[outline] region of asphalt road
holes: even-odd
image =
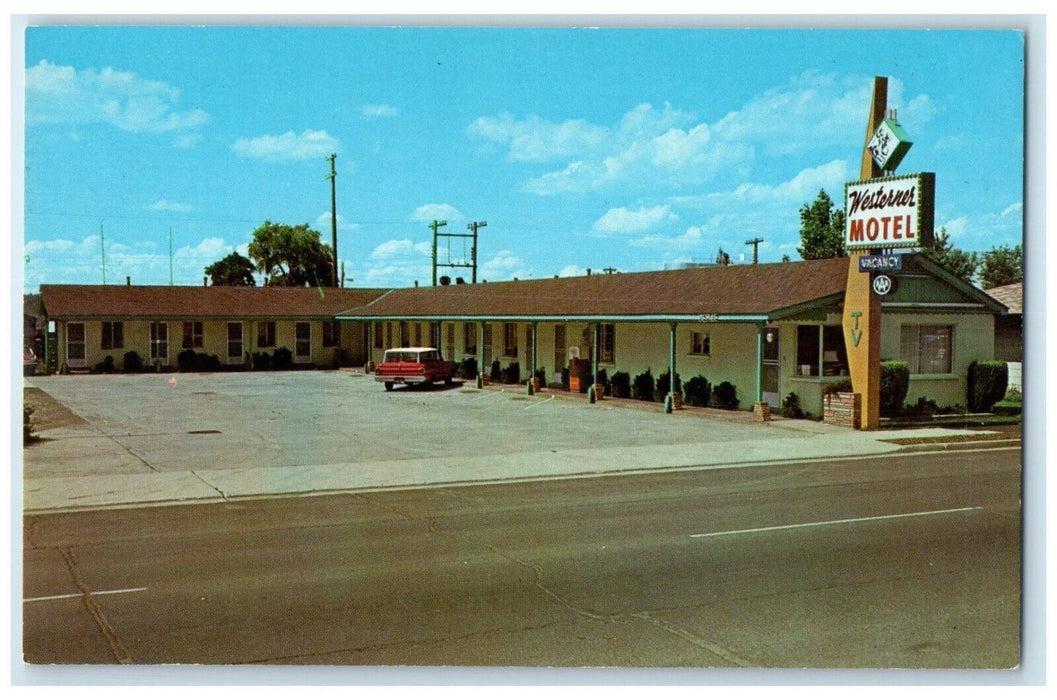
[[[1020,623],[1021,489],[1020,450],[1005,449],[711,470],[480,486],[443,487],[211,504],[32,515],[24,517],[23,655],[30,664],[265,664],[752,668],[1011,668],[1018,663]]]

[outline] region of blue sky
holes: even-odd
[[[430,220],[447,220],[446,233],[466,233],[469,221],[480,220],[479,277],[491,281],[583,274],[585,268],[642,271],[713,260],[721,247],[738,263],[752,261],[747,239],[761,237],[760,262],[797,259],[799,208],[825,189],[838,204],[846,181],[857,179],[873,76],[889,77],[889,104],[914,142],[898,172],[936,172],[936,222],[959,248],[980,251],[1023,242],[1024,45],[1021,33],[1003,30],[669,29],[475,28],[40,26],[25,33],[24,291],[36,291],[41,283],[101,283],[105,249],[107,283],[169,284],[202,284],[204,267],[235,249],[242,253],[264,220],[310,225],[330,240],[329,154],[336,153],[339,251],[348,286],[388,287],[430,283]],[[468,258],[460,239],[441,240],[441,262]]]

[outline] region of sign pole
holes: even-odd
[[[870,250],[849,251],[849,264],[843,315],[843,327],[853,392],[861,394],[862,411],[857,428],[864,430],[876,430],[880,422],[880,354],[881,297],[871,292],[871,273],[859,271],[860,258]],[[887,77],[875,77],[869,118],[863,150],[860,175],[861,179],[879,178],[883,174],[865,146],[884,119],[887,106]]]

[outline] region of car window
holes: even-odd
[[[439,360],[437,351],[429,351],[421,353],[420,360],[426,362]]]

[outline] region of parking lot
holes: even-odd
[[[24,509],[30,510],[208,498],[222,498],[590,474],[662,468],[733,465],[782,459],[857,455],[898,449],[878,433],[866,434],[803,420],[753,421],[750,413],[692,409],[665,414],[661,405],[606,399],[590,405],[584,396],[545,391],[529,396],[524,386],[495,385],[477,389],[472,382],[449,387],[399,388],[388,393],[368,375],[347,371],[294,371],[290,372],[49,376],[26,379],[26,385],[43,391],[80,419],[39,432],[43,440],[24,451]]]

